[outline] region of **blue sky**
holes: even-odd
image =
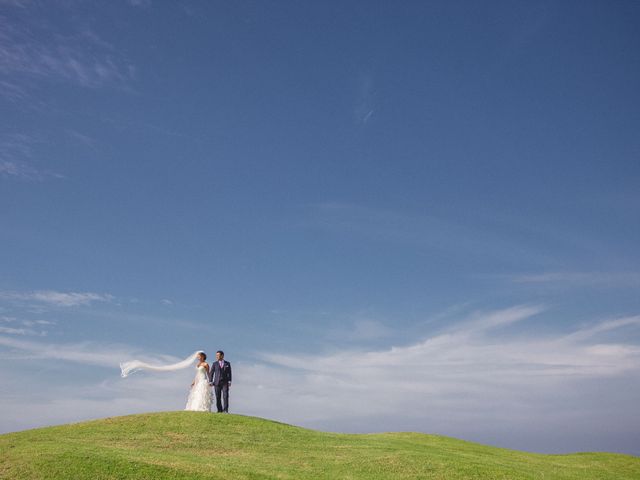
[[[192,371],[118,378],[118,362],[143,357],[161,362],[183,358],[196,349],[225,349],[236,370],[233,410],[327,430],[360,432],[388,430],[425,431],[531,451],[607,450],[640,454],[640,426],[636,406],[640,400],[640,136],[640,33],[640,6],[634,1],[494,2],[317,2],[119,1],[107,2],[3,0],[0,4],[0,327],[1,432],[130,412],[182,409]]]

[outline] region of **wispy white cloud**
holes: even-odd
[[[32,0],[0,0],[0,5],[15,7],[21,8],[25,8],[32,3]]]
[[[426,387],[434,384],[435,379],[451,378],[461,388],[460,379],[467,378],[471,386],[485,380],[493,382],[500,379],[501,386],[521,385],[534,377],[543,381],[575,377],[595,377],[621,374],[631,370],[640,370],[640,346],[623,343],[606,344],[598,342],[597,334],[626,326],[640,326],[640,317],[627,317],[605,321],[565,334],[554,336],[526,336],[501,334],[500,329],[532,318],[543,310],[534,306],[518,306],[513,308],[482,314],[477,314],[419,343],[372,352],[344,352],[319,358],[312,355],[270,354],[264,358],[276,366],[305,371],[313,375],[334,376],[336,371],[348,383],[360,384],[370,375],[377,380],[381,361],[390,366],[402,367],[401,372],[413,385],[417,380]],[[403,388],[401,380],[395,388]],[[375,388],[375,381],[368,386]]]
[[[0,136],[0,176],[9,177],[15,177],[27,180],[33,180],[38,181],[47,178],[65,178],[61,174],[46,170],[36,168],[32,162],[34,156],[34,148],[39,142],[37,139],[30,135],[19,133],[5,133]]]
[[[134,348],[118,345],[105,345],[94,342],[69,343],[65,344],[39,342],[0,336],[0,345],[8,349],[11,357],[18,358],[30,358],[51,361],[63,361],[105,367],[110,367],[117,370],[120,362],[131,357]]]
[[[68,128],[65,130],[68,136],[76,142],[84,146],[89,147],[95,150],[96,148],[96,140],[88,135],[82,133],[74,129]]]
[[[595,337],[599,334],[608,332],[626,327],[640,327],[640,316],[630,316],[603,321],[594,325],[582,328],[565,336],[565,340],[582,341]]]
[[[40,304],[57,307],[72,307],[82,305],[89,305],[95,302],[107,302],[113,300],[113,296],[109,294],[88,292],[62,292],[50,290],[43,290],[41,291],[24,292],[6,291],[0,291],[0,300],[5,300],[25,302],[33,302]]]
[[[26,163],[18,161],[0,160],[0,176],[11,177],[15,177],[27,180],[33,180],[38,181],[43,180],[46,178],[64,178],[64,175],[48,172],[41,171]]]
[[[18,76],[25,76],[29,78],[70,82],[83,87],[94,88],[109,86],[124,88],[132,78],[134,70],[133,66],[120,58],[109,43],[101,39],[93,32],[85,28],[70,32],[60,32],[47,22],[27,22],[23,23],[11,22],[2,18],[3,28],[0,32],[0,74],[5,76],[5,82],[16,84],[12,79]]]
[[[0,316],[0,323],[5,324],[0,326],[0,334],[35,336],[47,336],[47,331],[41,329],[55,324],[55,322],[44,320],[21,320],[12,316]],[[41,330],[35,330],[35,328],[39,328]]]
[[[640,273],[634,272],[546,272],[542,273],[513,275],[508,277],[512,282],[524,284],[552,284],[556,285],[561,284],[567,286],[590,286],[613,287],[640,287]]]
[[[15,103],[26,100],[29,96],[28,90],[23,86],[11,81],[5,80],[0,80],[0,96],[6,99]]]
[[[23,165],[20,165],[15,162],[11,162],[6,160],[0,161],[0,174],[7,176],[29,176],[30,172],[25,169]]]
[[[22,328],[6,327],[0,325],[0,334],[20,335],[43,336],[47,334],[43,331],[36,331],[32,329],[28,328]]]
[[[8,134],[6,133],[0,136],[0,175],[5,176],[12,176],[26,178],[40,178],[40,173],[34,168],[29,165],[25,160],[32,157],[32,149],[33,139],[27,135],[21,134]]]
[[[243,407],[252,413],[323,428],[338,428],[341,424],[352,430],[367,431],[403,428],[420,429],[488,441],[497,438],[496,425],[509,425],[513,429],[520,429],[522,448],[544,449],[551,436],[556,434],[554,425],[563,415],[564,434],[573,435],[576,442],[586,425],[594,429],[593,435],[606,426],[596,425],[594,418],[632,418],[634,401],[640,400],[640,387],[627,389],[596,400],[588,392],[597,392],[607,382],[640,385],[640,346],[629,342],[625,331],[621,330],[615,341],[610,338],[619,329],[640,327],[640,316],[609,319],[567,333],[538,335],[515,333],[513,328],[525,321],[534,327],[544,309],[538,306],[524,305],[498,311],[475,314],[415,344],[372,351],[347,350],[325,355],[282,353],[264,355],[265,363],[247,366],[241,375],[249,378],[242,383]],[[267,400],[275,396],[279,399],[277,405]],[[530,433],[531,439],[523,440]]]
[[[152,0],[128,0],[128,1],[132,6],[137,7],[150,7],[152,2],[150,1]]]
[[[36,321],[30,320],[24,320],[23,319],[22,324],[29,327],[34,326],[54,325],[57,323],[52,321],[44,320],[34,320]]]
[[[481,312],[472,314],[468,320],[456,323],[456,330],[460,331],[468,332],[484,331],[507,326],[528,318],[542,312],[545,307],[538,305],[534,305],[530,306],[524,305],[514,307],[493,312]]]
[[[379,339],[388,336],[391,330],[390,328],[379,320],[363,318],[355,321],[351,330],[342,330],[344,335],[346,334],[348,340],[366,340]]]

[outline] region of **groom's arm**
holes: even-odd
[[[229,379],[228,381],[229,385],[231,384],[232,380],[232,374],[231,365],[229,362]]]

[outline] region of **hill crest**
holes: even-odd
[[[640,457],[611,453],[538,454],[489,446],[440,435],[403,432],[364,434],[345,434],[321,432],[262,418],[230,414],[219,415],[196,412],[162,412],[107,418],[0,435],[0,477],[22,479],[32,478],[171,479],[181,478],[198,479],[232,478],[237,479],[277,478],[286,479],[322,478],[382,479],[445,478],[449,479],[492,478],[527,479],[535,478],[590,479],[640,479]]]

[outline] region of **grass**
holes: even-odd
[[[640,457],[609,453],[578,453],[562,455],[536,454],[487,446],[443,436],[413,433],[347,434],[324,433],[253,417],[192,412],[169,412],[118,417],[0,435],[0,479],[227,479],[577,479],[640,479]]]

